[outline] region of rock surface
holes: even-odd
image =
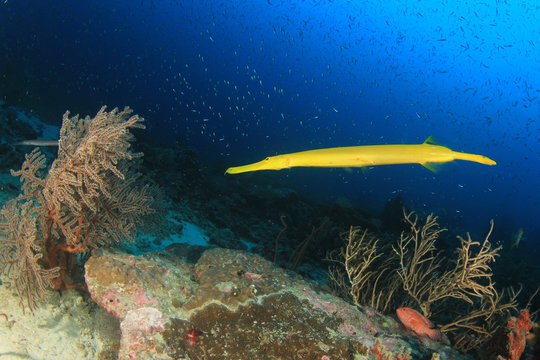
[[[277,267],[272,263],[258,256],[246,252],[216,248],[207,250],[194,262],[198,249],[179,245],[170,247],[163,251],[136,256],[109,250],[97,250],[87,262],[85,278],[93,299],[121,321],[120,359],[258,359],[262,356],[266,359],[376,359],[373,350],[377,341],[383,345],[387,353],[396,354],[402,349],[411,349],[413,359],[431,359],[433,354],[438,354],[441,359],[467,359],[455,350],[440,343],[418,339],[407,331],[392,317],[383,316],[369,309],[361,309],[319,289],[316,284],[307,282],[297,275]]]

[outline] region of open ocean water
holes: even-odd
[[[1,0],[0,5],[0,97],[3,107],[30,114],[48,125],[60,127],[63,112],[94,116],[103,104],[110,108],[128,106],[145,119],[146,131],[136,133],[141,148],[150,158],[146,166],[154,171],[154,178],[168,171],[166,190],[174,189],[174,174],[190,169],[183,184],[195,184],[199,176],[197,167],[208,169],[213,179],[207,188],[228,188],[221,183],[232,179],[247,187],[257,183],[267,189],[287,188],[319,204],[337,203],[360,209],[376,218],[392,200],[425,217],[432,212],[451,233],[483,241],[493,220],[492,246],[501,246],[494,277],[502,286],[524,287],[524,303],[540,283],[538,260],[540,249],[540,37],[540,8],[536,1],[408,1],[268,0],[262,1],[180,0],[56,1]],[[404,164],[345,168],[305,167],[234,175],[224,174],[227,168],[254,163],[270,156],[331,147],[422,143],[429,137],[455,151],[484,155],[498,162],[495,166],[457,160],[441,165],[435,173],[418,164]],[[4,145],[32,138],[35,133],[13,128],[6,121],[0,141]],[[267,234],[271,243],[281,228],[279,204],[272,208],[274,232]],[[0,165],[4,174],[19,167],[22,155]],[[188,151],[180,162],[174,155],[158,156],[164,149]],[[238,198],[226,192],[215,192],[215,201]],[[454,237],[445,242],[449,252],[460,244]],[[55,131],[37,135],[51,141]],[[179,194],[170,201],[181,203]]]

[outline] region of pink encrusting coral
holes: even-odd
[[[135,305],[140,306],[152,305],[156,305],[157,301],[156,299],[150,299],[144,290],[145,289],[136,289],[133,295],[133,301]]]
[[[101,301],[97,301],[98,304],[104,308],[111,314],[118,318],[120,318],[124,316],[126,312],[121,301],[117,295],[116,289],[112,289],[108,292],[102,297]]]
[[[377,358],[377,360],[411,360],[411,350],[406,350],[402,347],[397,353],[387,352],[385,348],[380,341],[381,340],[377,340],[371,351]]]
[[[156,346],[158,343],[154,337],[157,333],[164,331],[164,325],[167,319],[155,308],[139,308],[128,312],[121,324],[121,328],[122,334],[120,358],[137,358],[139,353],[146,355],[156,353]]]
[[[525,349],[526,343],[526,336],[532,326],[530,319],[529,313],[527,310],[523,310],[517,317],[513,317],[508,321],[507,326],[507,346],[508,356],[507,360],[519,360]]]
[[[527,345],[527,336],[529,336],[531,328],[533,327],[528,310],[522,310],[520,313],[509,318],[505,325],[499,327],[490,340],[484,345],[479,353],[481,360],[488,360],[495,359],[500,360],[517,360],[521,359]],[[533,356],[526,358],[530,360],[537,359]]]

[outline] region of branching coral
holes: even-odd
[[[61,290],[74,286],[68,277],[76,255],[89,251],[99,245],[134,240],[135,224],[141,223],[141,217],[153,213],[152,202],[157,188],[140,182],[141,175],[135,170],[136,160],[143,154],[132,152],[131,142],[134,138],[130,130],[134,128],[144,129],[143,119],[137,116],[130,116],[131,110],[127,108],[120,112],[116,108],[108,113],[103,106],[94,118],[69,117],[69,111],[64,116],[60,133],[58,157],[52,164],[49,171],[45,173],[45,158],[37,149],[27,155],[20,171],[12,171],[12,175],[21,177],[22,193],[18,198],[7,203],[2,210],[0,221],[0,272],[8,274],[21,299],[21,304],[28,306],[32,311],[36,306],[36,301],[45,294],[47,289]]]
[[[336,264],[329,269],[329,276],[336,292],[352,299],[357,305],[362,306],[368,305],[380,311],[386,312],[401,304],[395,302],[400,299],[401,285],[400,278],[395,270],[398,265],[397,257],[387,255],[392,253],[391,247],[382,245],[380,240],[373,234],[358,227],[351,227],[348,233],[344,234],[345,246],[338,252],[331,253],[327,260]]]
[[[493,228],[493,221],[491,224],[491,228],[483,243],[473,242],[468,233],[466,240],[460,237],[461,247],[457,249],[457,260],[451,269],[444,269],[445,259],[437,253],[435,243],[443,229],[438,229],[437,217],[428,216],[424,224],[419,225],[417,216],[413,212],[404,214],[404,218],[410,227],[410,232],[402,235],[400,240],[394,250],[400,259],[400,268],[398,272],[403,281],[404,290],[413,298],[426,317],[431,316],[431,307],[433,303],[441,301],[447,298],[453,298],[473,304],[473,297],[480,298],[491,298],[496,295],[496,291],[491,280],[492,275],[489,264],[494,261],[501,247],[492,250],[489,237]],[[475,254],[473,250],[477,245],[481,247]]]
[[[334,253],[329,259],[338,265],[330,269],[330,277],[343,294],[343,288],[349,288],[349,295],[357,305],[368,305],[382,311],[392,310],[397,307],[414,305],[422,310],[426,317],[435,316],[442,312],[451,313],[453,321],[442,326],[440,331],[453,334],[456,346],[464,350],[476,348],[490,338],[495,331],[499,320],[517,306],[516,299],[517,295],[514,291],[498,293],[493,284],[490,265],[498,255],[500,248],[492,248],[489,239],[493,226],[482,243],[473,241],[468,233],[466,238],[459,237],[460,243],[455,261],[449,261],[437,250],[436,242],[444,229],[439,228],[436,217],[431,215],[422,223],[413,212],[408,213],[404,212],[404,219],[409,228],[400,238],[394,246],[386,245],[373,234],[358,228],[351,228],[347,236],[346,246],[338,254]]]
[[[39,244],[36,229],[35,209],[30,202],[21,202],[15,199],[7,202],[0,212],[0,273],[10,274],[11,284],[15,289],[23,305],[26,304],[31,310],[35,309],[37,300],[43,298],[53,286],[53,280],[59,276],[59,267],[45,269],[39,263],[43,257],[43,250]]]
[[[453,321],[442,326],[440,331],[454,334],[455,345],[463,350],[476,348],[489,339],[495,332],[500,318],[511,310],[515,310],[517,293],[512,292],[499,294],[493,285],[490,264],[495,261],[501,247],[492,249],[489,239],[493,229],[493,221],[487,235],[482,243],[473,241],[468,233],[466,239],[458,236],[460,247],[456,249],[457,256],[455,262],[449,262],[436,251],[435,243],[443,229],[438,229],[437,217],[428,216],[424,224],[419,224],[418,218],[413,212],[404,214],[404,219],[410,227],[410,232],[402,235],[394,251],[400,257],[400,266],[398,272],[403,281],[403,288],[427,317],[433,316],[432,306],[445,304],[446,309],[452,308]]]

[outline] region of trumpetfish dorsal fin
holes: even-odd
[[[440,144],[436,142],[433,135],[430,135],[423,143],[423,144],[436,145],[440,145]]]

